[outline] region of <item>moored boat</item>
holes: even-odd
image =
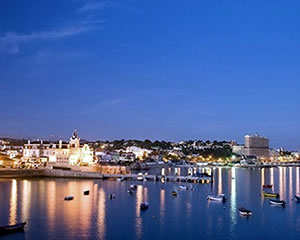
[[[70,195],[71,196],[66,196],[64,199],[64,200],[69,201],[74,199],[74,197]]]
[[[131,183],[130,188],[135,189],[137,189],[137,185],[133,184],[132,185]]]
[[[189,189],[188,188],[187,186],[181,185],[180,184],[179,188],[185,190]]]
[[[239,211],[240,215],[245,216],[251,216],[252,215],[252,211],[244,208],[242,207],[238,209],[240,210]]]
[[[277,193],[271,192],[263,192],[263,196],[266,197],[273,197],[278,198],[281,196]]]
[[[145,201],[140,204],[140,208],[141,210],[145,210],[148,209],[149,205],[150,204],[146,201]]]
[[[23,223],[13,224],[15,225],[0,226],[0,235],[1,235],[17,232],[24,231],[24,227],[26,224],[26,222],[21,222]]]
[[[83,193],[85,195],[89,195],[90,191],[88,190],[84,190]]]
[[[176,191],[172,191],[172,195],[175,196],[177,196],[177,192]]]
[[[224,202],[226,201],[226,198],[224,194],[220,194],[218,195],[214,196],[216,195],[209,195],[207,196],[207,200],[215,201]]]
[[[144,176],[143,173],[138,173],[137,180],[139,181],[143,181],[144,180]]]
[[[122,177],[120,178],[115,179],[118,181],[124,181],[124,177]]]
[[[130,194],[133,194],[134,193],[134,189],[132,188],[128,188],[127,192]]]
[[[298,202],[300,202],[300,196],[295,195],[295,200]]]
[[[262,186],[264,187],[262,188],[272,188],[274,186],[270,184],[266,184]]]
[[[285,206],[286,202],[283,200],[270,199],[269,201],[271,203],[269,204],[281,206]]]
[[[114,194],[109,194],[109,198],[112,199],[113,199],[117,196]]]

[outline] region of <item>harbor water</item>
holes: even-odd
[[[300,192],[300,167],[279,167],[275,168],[250,169],[242,168],[216,168],[213,175],[214,179],[213,184],[201,184],[169,182],[162,183],[149,181],[145,182],[105,180],[83,180],[51,178],[11,179],[0,179],[0,226],[26,221],[25,231],[0,237],[2,239],[64,239],[68,240],[97,239],[113,240],[122,239],[141,239],[145,240],[160,239],[252,239],[300,239],[300,204],[294,200],[294,195]],[[268,200],[262,196],[262,187],[265,183],[274,185],[274,191],[280,193],[280,199],[286,200],[286,207],[271,206]],[[228,199],[225,203],[208,201],[206,195],[224,193]],[[238,207],[244,207],[253,211],[253,215],[248,218],[239,215]],[[139,208],[142,201],[148,201],[150,204],[148,209],[143,211]],[[137,188],[134,194],[129,194],[127,190],[130,184],[136,184]],[[74,196],[73,201],[64,201],[64,197],[68,195]],[[85,189],[90,189],[90,195],[82,195]],[[189,190],[179,189],[180,185],[188,186]],[[108,194],[115,194],[116,198],[110,199]],[[177,191],[177,196],[171,195],[172,191]]]

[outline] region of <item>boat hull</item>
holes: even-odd
[[[263,196],[266,197],[270,197],[279,198],[280,195],[277,193],[271,193],[263,192]]]
[[[271,205],[284,206],[285,206],[286,202],[285,204],[285,201],[276,200],[278,201],[274,200],[271,200],[270,198],[269,202]]]
[[[16,232],[20,232],[24,231],[24,228],[26,224],[26,222],[22,222],[24,223],[21,223],[13,225],[4,226],[0,227],[0,235],[3,235]]]

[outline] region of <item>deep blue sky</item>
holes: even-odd
[[[110,1],[94,0],[0,0],[0,136],[49,138],[51,136],[67,138],[76,127],[81,137],[87,139],[116,139],[125,138],[178,140],[189,139],[235,139],[242,143],[244,135],[257,132],[270,138],[272,148],[282,146],[295,151],[300,148],[300,13],[300,1],[248,0],[217,1],[203,0],[114,0]]]

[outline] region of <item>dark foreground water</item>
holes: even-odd
[[[213,185],[207,184],[185,184],[193,186],[195,190],[179,190],[178,183],[169,182],[164,184],[154,182],[134,183],[139,184],[136,193],[132,195],[127,194],[127,187],[134,182],[126,182],[91,180],[50,179],[10,180],[4,179],[0,180],[0,225],[11,224],[22,221],[27,221],[25,232],[0,237],[2,239],[66,239],[70,240],[83,239],[142,239],[146,240],[159,239],[256,239],[300,239],[300,205],[292,200],[295,193],[300,191],[300,168],[249,169],[231,168],[233,169],[220,168],[215,170],[214,175],[215,180]],[[287,203],[285,208],[270,206],[268,200],[260,196],[261,187],[263,183],[274,184],[276,190]],[[214,202],[208,202],[206,198],[208,194],[222,192],[227,195],[228,200],[225,204]],[[249,218],[239,216],[238,209],[241,205],[253,211],[253,216]],[[145,212],[141,212],[139,206],[144,199],[150,202],[150,207]],[[74,200],[69,202],[63,200],[65,195],[74,195]],[[88,196],[82,195],[83,189],[90,189],[92,193]],[[111,193],[115,193],[116,197],[113,201],[107,197]],[[170,193],[174,190],[178,191],[178,197],[173,197]]]

